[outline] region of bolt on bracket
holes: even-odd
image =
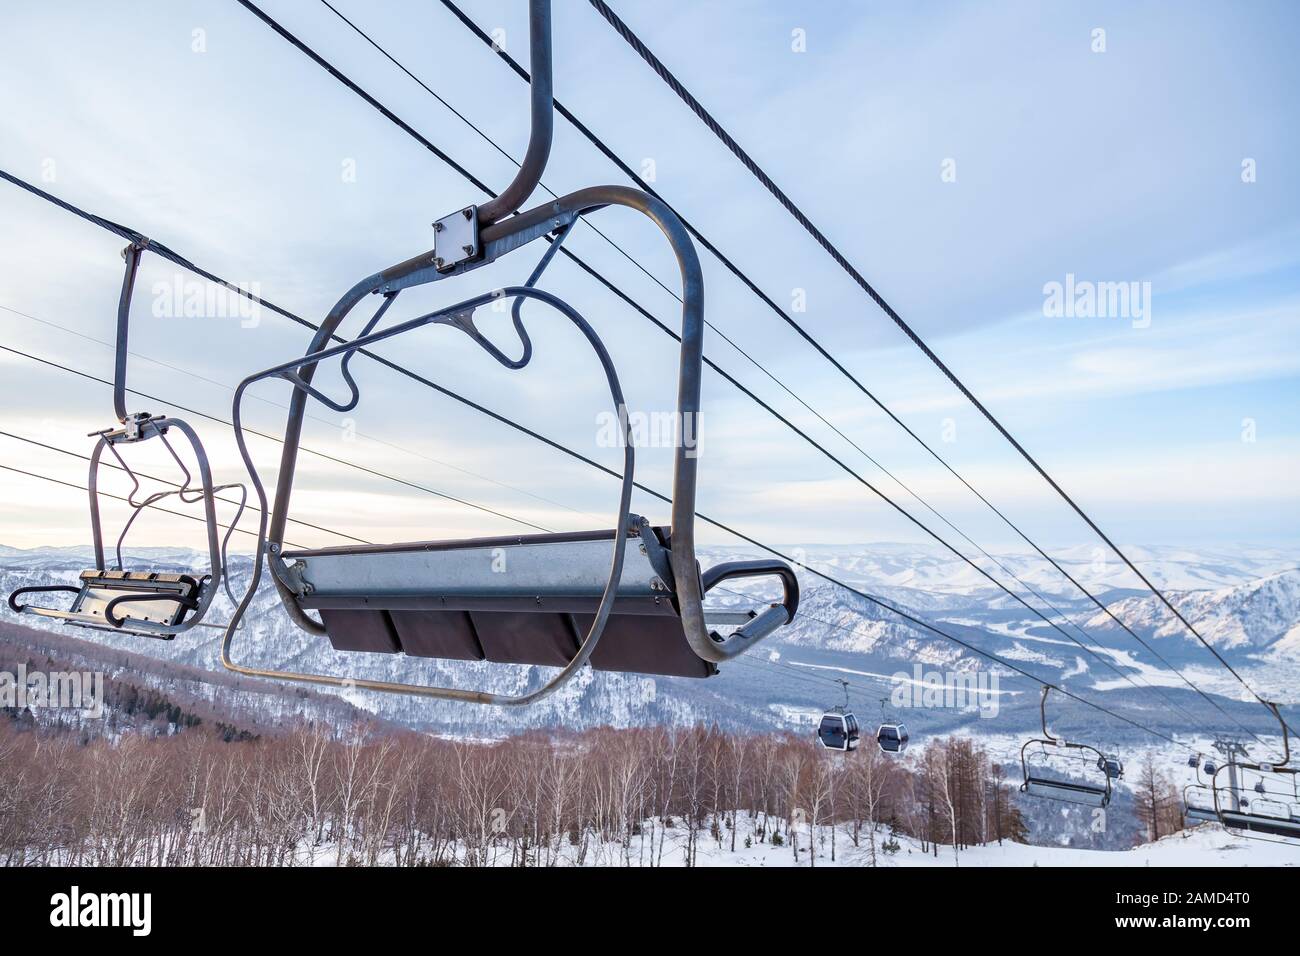
[[[470,206],[448,215],[434,222],[434,266],[441,272],[450,272],[462,263],[477,258],[481,253],[478,212],[477,206]]]

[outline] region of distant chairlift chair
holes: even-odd
[[[1019,790],[1033,796],[1102,808],[1108,806],[1112,795],[1112,775],[1105,755],[1089,745],[1071,742],[1053,736],[1047,729],[1045,707],[1051,685],[1044,685],[1040,701],[1042,737],[1028,740],[1021,747],[1023,781]],[[1076,751],[1095,755],[1096,763],[1102,774],[1102,783],[1073,779],[1062,779],[1046,775],[1047,766],[1032,764],[1028,757],[1028,752],[1032,745],[1038,745],[1041,753],[1046,754],[1049,748],[1058,748],[1061,752]]]
[[[95,567],[80,573],[79,585],[44,585],[17,588],[8,598],[9,608],[16,613],[56,619],[78,627],[171,640],[177,634],[202,624],[217,588],[223,583],[233,605],[234,601],[225,571],[228,542],[245,508],[246,490],[242,484],[213,485],[208,459],[196,432],[185,421],[172,417],[126,411],[126,379],[130,309],[135,280],[146,243],[141,239],[124,250],[125,272],[118,307],[114,399],[118,427],[91,434],[99,437],[90,459],[88,487]],[[128,531],[143,511],[172,496],[187,504],[203,502],[209,570],[182,573],[124,569],[122,549]],[[104,450],[108,450],[134,485],[127,499],[132,511],[116,542],[114,566],[106,562],[100,512],[99,473]],[[153,493],[137,501],[141,481],[120,453],[119,448],[158,438],[180,470],[183,480],[175,489]],[[218,491],[239,490],[238,511],[221,539],[215,507]],[[193,475],[167,437],[174,431],[185,436],[197,463],[199,486],[193,487]],[[75,594],[67,610],[22,602],[29,595],[62,592]]]
[[[615,186],[584,189],[514,216],[538,182],[549,150],[552,119],[549,1],[530,0],[532,132],[527,156],[513,183],[494,201],[456,211],[435,223],[434,249],[360,281],[334,306],[304,355],[246,378],[235,392],[236,439],[265,512],[260,535],[281,601],[295,623],[344,652],[401,653],[414,657],[560,667],[561,671],[534,691],[512,695],[334,675],[278,671],[236,664],[231,657],[232,625],[222,649],[223,664],[237,673],[489,704],[524,705],[551,693],[587,663],[599,670],[703,678],[795,618],[799,592],[794,570],[778,560],[736,561],[700,571],[694,537],[697,448],[683,439],[675,451],[671,526],[658,526],[630,512],[635,460],[624,400],[611,358],[590,324],[570,305],[534,286],[575,222],[584,214],[612,205],[638,210],[658,225],[675,250],[684,286],[677,392],[680,429],[694,433],[700,406],[704,319],[702,272],[688,233],[670,208],[646,192]],[[360,396],[347,367],[352,356],[373,344],[429,326],[444,326],[466,335],[507,369],[527,366],[533,346],[519,309],[527,298],[566,317],[583,335],[600,361],[625,438],[620,501],[612,526],[601,530],[284,551],[283,537],[307,398],[342,412],[354,408]],[[380,331],[373,329],[400,290],[465,274],[548,234],[552,242],[525,285],[494,290]],[[241,399],[253,382],[282,378],[294,385],[274,501],[271,505],[245,445],[241,421]],[[779,578],[782,600],[753,609],[705,608],[704,595],[726,579]],[[479,332],[474,312],[502,298],[513,301],[512,316],[521,356],[511,359]],[[341,345],[330,345],[340,324],[359,301],[374,293],[384,299],[359,336]],[[318,366],[337,357],[350,394],[337,402],[310,384]],[[716,628],[740,625],[724,637]]]
[[[1300,790],[1296,787],[1300,768],[1289,766],[1290,752],[1288,727],[1275,703],[1268,703],[1281,725],[1283,744],[1283,758],[1277,763],[1248,762],[1234,763],[1232,759],[1215,770],[1212,789],[1218,819],[1228,828],[1254,833],[1293,839],[1300,838]],[[1232,785],[1236,771],[1252,771],[1261,775],[1254,790],[1265,795],[1271,793],[1264,785],[1264,779],[1285,780],[1291,784],[1292,794],[1281,794],[1287,800],[1277,800],[1268,798],[1245,800]],[[1229,784],[1225,785],[1218,779],[1226,770],[1229,774]]]

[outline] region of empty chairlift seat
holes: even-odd
[[[1219,822],[1219,815],[1211,808],[1201,806],[1192,804],[1185,805],[1185,819],[1190,824],[1208,822]]]
[[[62,620],[73,625],[96,628],[109,628],[127,633],[157,636],[157,632],[143,631],[139,626],[147,625],[157,628],[173,628],[182,624],[189,613],[197,609],[206,578],[177,573],[87,570],[80,574],[80,586],[48,586],[17,589],[10,597],[10,607],[17,613],[29,613]],[[76,595],[67,611],[21,603],[17,599],[31,593],[69,591]]]
[[[1122,765],[1117,756],[1104,754],[1090,745],[1066,741],[1049,732],[1046,719],[1046,704],[1052,685],[1044,684],[1040,699],[1040,714],[1042,737],[1027,739],[1021,748],[1023,780],[1019,790],[1031,796],[1103,808],[1108,806],[1113,792],[1112,781],[1122,776]],[[1101,780],[1093,781],[1075,776],[1072,771],[1088,773],[1094,768],[1101,774]],[[1053,765],[1057,760],[1067,760],[1067,770]]]
[[[1241,763],[1222,766],[1213,780],[1213,795],[1220,822],[1230,829],[1292,839],[1300,838],[1300,770],[1286,766],[1290,758],[1290,748],[1286,725],[1282,723],[1285,754],[1279,764]],[[1260,775],[1252,790],[1260,796],[1251,795],[1244,784],[1234,787],[1235,777],[1225,786],[1219,782],[1222,776],[1230,776],[1233,769],[1253,772]],[[1273,781],[1275,789],[1266,785],[1266,781]]]
[[[8,598],[9,608],[15,612],[56,619],[70,625],[118,633],[167,639],[201,624],[217,588],[227,581],[224,575],[226,545],[243,511],[243,504],[221,539],[215,511],[216,492],[239,485],[213,485],[207,459],[196,433],[179,419],[143,415],[129,416],[123,427],[103,432],[90,458],[91,528],[96,568],[81,572],[78,585],[46,585],[17,588]],[[123,472],[133,480],[135,476],[115,447],[159,437],[178,463],[182,463],[166,436],[174,429],[189,438],[198,466],[200,483],[193,487],[190,472],[181,464],[184,482],[169,490],[154,493],[138,501],[132,496],[127,499],[132,512],[116,543],[116,568],[108,566],[101,524],[97,478],[103,451],[111,448]],[[207,533],[209,568],[205,571],[123,570],[122,565],[123,540],[139,514],[170,496],[186,503],[202,502]],[[66,610],[43,605],[35,595],[61,592],[75,594]]]
[[[608,578],[614,536],[612,530],[289,551],[282,556],[298,581],[301,608],[318,612],[334,649],[353,652],[399,653],[417,657],[563,667],[569,663],[590,628]],[[641,534],[624,536],[624,563],[611,616],[589,662],[594,669],[699,678],[717,674],[716,664],[697,655],[686,639],[667,560],[668,528],[645,528]],[[703,574],[705,589],[731,577],[781,576],[786,588],[782,602],[761,610],[704,610],[707,625],[773,629],[792,620],[798,596],[797,581],[782,562],[759,562],[721,564]]]
[[[1268,815],[1225,809],[1217,816],[1226,827],[1275,836],[1294,838],[1300,838],[1300,819],[1289,813],[1285,815]]]
[[[214,485],[206,452],[195,430],[181,419],[142,412],[128,412],[126,379],[131,304],[135,279],[148,242],[138,239],[124,250],[125,270],[118,304],[115,375],[113,385],[113,403],[118,425],[92,434],[99,438],[89,459],[88,486],[95,568],[81,573],[78,585],[48,585],[21,587],[9,595],[8,605],[15,613],[39,616],[86,628],[167,639],[201,624],[217,588],[222,583],[233,601],[224,572],[227,544],[245,509],[246,489],[240,484]],[[123,541],[137,519],[145,511],[172,497],[182,504],[202,503],[209,564],[207,572],[180,573],[158,570],[124,570]],[[133,486],[124,499],[131,511],[116,541],[116,568],[108,565],[101,521],[99,483],[102,457],[106,451],[117,461],[115,467]],[[177,467],[182,482],[153,479],[171,487],[139,497],[141,478],[133,471],[119,449],[157,440]],[[221,538],[215,508],[218,491],[239,489],[238,510]],[[46,606],[32,596],[60,592],[75,594],[67,610]],[[171,435],[178,432],[188,443],[197,474],[197,485],[189,464],[172,443]]]
[[[1111,792],[1109,785],[1102,785],[1076,780],[1062,780],[1031,774],[1025,780],[1021,787],[1022,791],[1030,795],[1096,807],[1104,807],[1108,805]]]

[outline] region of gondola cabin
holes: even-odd
[[[823,714],[819,723],[817,734],[820,745],[826,749],[844,752],[856,750],[860,735],[859,724],[854,714],[850,712],[831,711]]]
[[[879,747],[882,752],[889,754],[900,754],[906,749],[909,739],[908,733],[904,724],[888,722],[880,725],[876,736]]]

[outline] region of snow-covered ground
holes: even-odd
[[[864,828],[855,847],[846,829],[818,827],[815,860],[809,851],[809,828],[799,827],[797,854],[784,830],[782,845],[745,838],[753,835],[754,823],[741,813],[733,852],[730,828],[723,827],[721,843],[706,829],[696,833],[695,867],[789,868],[794,867],[959,867],[1300,867],[1300,843],[1269,839],[1249,839],[1230,832],[1217,824],[1206,824],[1120,852],[1007,843],[970,847],[955,855],[950,845],[924,851],[918,842],[902,835],[892,838],[893,852],[883,851],[882,844],[890,839],[887,826],[877,828],[874,862],[869,832]],[[527,866],[586,867],[686,867],[689,834],[678,824],[665,832],[657,820],[627,842],[597,840],[590,835],[576,846],[566,834],[550,848],[529,847]],[[442,864],[505,867],[518,865],[518,846],[503,837],[485,851],[475,849],[473,863],[466,862],[469,852],[463,844],[444,852],[437,862]],[[336,867],[340,858],[338,844],[328,843],[311,848],[303,846],[296,853],[295,866]],[[391,852],[379,856],[378,866],[393,865]],[[9,863],[0,856],[0,866]]]
[[[955,858],[951,847],[940,846],[938,854],[922,852],[916,842],[899,836],[900,849],[893,854],[876,853],[877,866],[999,867],[1198,866],[1300,866],[1300,845],[1249,839],[1232,834],[1217,824],[1209,824],[1124,851],[1103,851],[1007,843],[967,848]],[[701,845],[696,865],[707,866],[809,866],[807,851],[801,850],[797,864],[789,846],[775,847],[765,843],[747,849],[739,845],[735,854],[707,839]],[[816,866],[870,866],[870,851],[864,847],[853,847],[846,834],[837,834],[837,860],[830,862],[829,837],[824,833],[825,846],[818,846]]]
[[[1120,852],[1007,843],[970,847],[955,855],[950,845],[922,851],[919,842],[902,835],[893,838],[898,849],[886,853],[880,845],[889,839],[888,827],[877,828],[874,866],[881,867],[1177,867],[1300,866],[1300,843],[1242,837],[1216,824],[1206,824]],[[855,847],[846,829],[836,829],[834,861],[832,855],[830,827],[818,827],[815,860],[810,857],[808,827],[799,827],[797,855],[785,831],[782,846],[750,839],[756,824],[741,813],[735,851],[731,850],[731,830],[723,827],[721,843],[706,830],[696,833],[695,867],[871,867],[874,861],[866,829]],[[679,824],[664,832],[657,820],[626,844],[616,841],[599,842],[592,837],[576,846],[564,837],[551,855],[532,847],[528,865],[608,867],[650,866],[685,867],[689,834]],[[476,865],[503,867],[514,865],[510,843],[503,839],[476,858]],[[324,846],[311,853],[299,852],[299,865],[336,866],[336,847]],[[458,846],[454,852],[458,864],[465,865],[466,849]]]

